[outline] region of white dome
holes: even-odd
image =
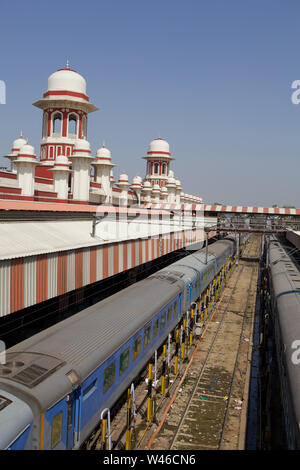
[[[154,184],[153,189],[153,191],[160,191],[160,186],[158,184]]]
[[[174,172],[171,170],[170,170],[168,175],[170,179],[171,178],[174,178]]]
[[[168,194],[168,190],[165,186],[161,189],[161,193],[164,194]]]
[[[174,176],[173,178],[172,176],[168,178],[167,183],[168,185],[171,184],[176,186],[176,182],[174,178]]]
[[[12,150],[19,150],[25,145],[27,141],[21,136],[19,138],[15,139],[13,143]]]
[[[141,186],[141,178],[139,176],[135,176],[133,179],[133,185],[137,185]]]
[[[159,137],[159,138],[156,139],[150,142],[149,147],[148,153],[152,152],[153,153],[161,153],[161,152],[170,154],[170,152],[169,145],[167,141]]]
[[[55,163],[58,164],[69,165],[69,162],[68,157],[67,157],[63,155],[60,155],[56,157]]]
[[[119,182],[128,182],[128,175],[124,173],[122,173],[119,177]]]
[[[74,150],[77,151],[86,151],[86,150],[90,151],[90,144],[87,140],[83,139],[79,139],[75,141]]]
[[[35,151],[34,147],[30,145],[27,142],[22,148],[20,153],[23,155],[31,155],[29,156],[35,155]]]
[[[151,183],[149,181],[145,181],[143,185],[143,187],[147,189],[150,188],[151,190],[152,186]]]
[[[99,148],[96,153],[97,158],[111,159],[111,151],[104,146],[100,148]]]
[[[79,93],[86,95],[86,80],[78,73],[68,68],[66,68],[57,71],[50,75],[48,79],[48,86],[47,91],[69,91]]]

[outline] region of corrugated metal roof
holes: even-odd
[[[99,238],[94,238],[90,235],[92,228],[92,221],[59,221],[17,222],[4,223],[0,224],[0,260],[29,256],[85,247],[101,244],[105,242]]]

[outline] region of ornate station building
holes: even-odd
[[[33,104],[42,110],[42,136],[39,159],[34,148],[22,135],[13,142],[11,153],[4,156],[11,162],[9,171],[0,171],[0,199],[14,199],[62,203],[97,204],[106,203],[120,205],[154,203],[180,204],[185,203],[201,203],[203,199],[183,193],[179,179],[175,178],[170,166],[173,158],[167,141],[159,137],[150,142],[147,154],[143,157],[146,161],[146,174],[144,180],[136,175],[131,184],[125,172],[115,182],[112,169],[116,166],[112,161],[111,153],[104,145],[93,155],[87,137],[88,114],[99,109],[91,103],[86,90],[86,80],[67,64],[65,68],[59,70],[50,75],[47,88],[42,98]]]

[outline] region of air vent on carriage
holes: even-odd
[[[47,371],[47,369],[38,366],[34,364],[24,369],[20,372],[18,374],[14,375],[14,380],[18,381],[24,384],[29,386],[33,386],[36,384],[37,380],[41,378]]]
[[[159,275],[154,275],[153,277],[157,279],[166,281],[170,283],[171,284],[173,284],[177,282],[177,279],[174,279],[174,277],[166,275],[161,274]]]
[[[65,364],[59,359],[55,357],[37,353],[20,353],[7,353],[7,363],[0,367],[0,377],[14,381],[31,388],[36,386]]]

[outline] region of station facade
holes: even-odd
[[[110,203],[118,205],[149,203],[202,203],[202,198],[183,193],[179,179],[174,178],[174,173],[170,168],[170,164],[173,159],[168,142],[161,137],[151,140],[147,154],[143,157],[146,161],[146,174],[144,179],[137,175],[131,183],[126,173],[120,174],[118,181],[114,181],[113,170],[116,165],[112,162],[111,153],[104,145],[93,155],[87,137],[87,131],[89,114],[99,109],[90,101],[86,88],[86,80],[67,64],[65,68],[60,69],[49,76],[47,89],[40,100],[32,104],[42,110],[42,135],[39,159],[34,148],[21,134],[13,143],[11,152],[3,156],[10,160],[10,171],[0,171],[0,199],[29,200],[59,203],[94,204]]]

